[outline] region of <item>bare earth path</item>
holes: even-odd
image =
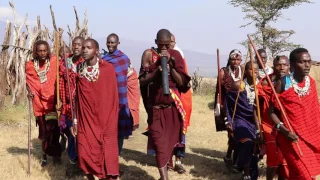
[[[225,154],[227,146],[227,136],[225,132],[215,132],[214,119],[213,111],[210,109],[213,97],[210,96],[204,97],[195,96],[192,115],[191,126],[187,135],[187,156],[183,161],[187,171],[185,175],[180,175],[174,172],[169,172],[170,180],[206,179],[215,180],[224,180],[239,179],[241,175],[231,173],[227,171],[223,162],[222,158]],[[40,164],[41,152],[41,146],[40,142],[37,138],[38,132],[34,121],[32,121],[32,143],[33,145],[31,167],[31,177],[27,178],[27,116],[27,107],[6,107],[6,110],[0,113],[0,170],[1,174],[0,179],[10,179],[21,180],[27,179],[38,180],[49,179],[56,180],[65,179],[65,167],[68,162],[66,153],[63,153],[63,164],[57,167],[49,166],[45,168],[41,168]],[[154,157],[146,155],[146,148],[147,138],[141,134],[146,129],[146,115],[141,105],[141,127],[135,132],[133,137],[125,141],[124,148],[120,160],[121,170],[126,172],[121,178],[123,180],[150,180],[159,179],[158,171],[155,165]],[[84,179],[82,176],[73,179]],[[51,157],[48,162],[51,164]]]

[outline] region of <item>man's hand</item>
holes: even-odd
[[[226,125],[225,123],[226,129],[232,130],[232,127],[230,123],[226,123]]]
[[[77,135],[77,124],[74,124],[74,122],[71,128],[70,126],[70,131],[73,137],[76,137]]]
[[[169,61],[171,56],[168,51],[163,51],[160,53],[160,56],[168,57],[167,58]]]
[[[34,94],[30,93],[28,93],[27,96],[29,100],[32,100],[34,98]]]
[[[294,133],[290,132],[287,134],[287,138],[292,142],[297,142],[298,140],[298,136]]]
[[[167,64],[168,74],[170,74],[170,66],[171,65]],[[158,66],[159,72],[163,72],[162,71],[161,65]]]
[[[264,144],[262,137],[260,136],[260,132],[259,134],[256,134],[255,142],[257,145],[261,145]]]

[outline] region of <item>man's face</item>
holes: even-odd
[[[229,61],[230,63],[231,68],[238,68],[239,67],[242,60],[242,57],[239,55],[233,55],[230,59]]]
[[[266,65],[267,59],[267,54],[263,52],[261,53],[259,53],[259,54],[261,58],[261,60],[264,66]],[[260,68],[262,68],[262,65],[260,65],[260,61],[259,61],[257,56],[256,55],[256,60],[258,63]]]
[[[172,50],[175,46],[176,45],[175,38],[174,36],[171,36],[171,40],[170,47]]]
[[[110,54],[117,50],[118,45],[119,43],[118,39],[114,36],[109,36],[107,39],[107,43],[106,43],[108,50]]]
[[[302,52],[304,53],[297,54],[297,61],[292,64],[294,72],[300,74],[302,76],[308,76],[311,68],[311,58],[309,53],[307,52]]]
[[[42,44],[41,44],[37,46],[37,50],[36,53],[39,61],[45,61],[47,59],[48,55],[48,50],[46,45]]]
[[[83,55],[82,55],[85,61],[86,60],[92,60],[99,52],[99,51],[96,47],[92,41],[88,40],[84,41],[82,49],[83,49]]]
[[[160,52],[164,52],[169,50],[171,46],[171,38],[161,37],[159,39],[155,40],[156,44],[157,44],[158,48],[160,51]]]
[[[255,77],[258,77],[258,73],[259,69],[258,71],[258,65],[256,64],[253,65],[253,69],[251,65],[251,63],[246,70],[245,72],[247,77],[252,79],[253,77],[253,73],[252,75],[253,71],[255,73]]]
[[[76,40],[75,38],[72,42],[72,50],[74,55],[76,56],[80,56],[82,53],[83,40],[82,40],[78,38]]]
[[[289,74],[289,70],[290,66],[289,67],[288,59],[286,58],[281,58],[276,62],[274,64],[274,71],[277,77],[279,77],[279,78],[284,76],[288,74]]]

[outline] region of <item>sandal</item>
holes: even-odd
[[[41,167],[43,167],[47,166],[47,160],[41,159]]]
[[[182,174],[186,173],[186,171],[182,165],[180,164],[176,164],[174,168],[174,171],[179,172],[177,173]]]

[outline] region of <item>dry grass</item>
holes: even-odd
[[[225,154],[227,146],[227,136],[225,132],[215,132],[214,117],[212,109],[213,96],[207,96],[203,97],[195,96],[191,124],[187,137],[187,156],[183,161],[188,172],[184,175],[180,175],[174,172],[169,172],[170,179],[174,180],[201,179],[215,179],[224,180],[237,179],[241,175],[229,173],[226,169],[222,159]],[[40,142],[37,138],[38,132],[33,119],[32,124],[32,144],[34,149],[32,149],[31,176],[27,177],[27,111],[27,107],[6,107],[5,111],[0,113],[0,172],[2,172],[0,179],[10,179],[21,180],[27,179],[38,180],[49,179],[58,180],[66,179],[64,175],[66,167],[68,163],[66,153],[63,154],[63,164],[57,167],[49,166],[45,168],[41,168],[40,164],[41,152],[41,146]],[[121,178],[123,180],[153,180],[159,178],[158,170],[155,166],[155,162],[154,157],[146,155],[146,148],[147,138],[141,134],[146,128],[144,121],[146,117],[146,113],[142,109],[141,114],[141,127],[135,132],[133,137],[125,142],[124,149],[120,158],[121,170],[126,172]],[[85,179],[82,177],[78,177],[74,179]]]

